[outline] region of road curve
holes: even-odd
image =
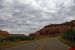
[[[68,50],[69,47],[70,49],[70,47],[61,42],[60,43],[60,39],[59,41],[57,37],[52,37],[54,38],[49,38],[36,41],[26,44],[20,44],[14,47],[6,49],[4,50]]]

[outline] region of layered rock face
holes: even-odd
[[[3,38],[8,37],[9,33],[6,31],[4,31],[0,30],[0,38]]]
[[[73,21],[60,24],[51,24],[46,26],[40,30],[34,33],[31,33],[30,36],[35,35],[51,35],[55,34],[58,35],[62,34],[66,31],[70,30],[71,29],[75,29],[75,20],[73,20]]]

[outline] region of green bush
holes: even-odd
[[[2,39],[0,39],[1,43],[3,41],[18,41],[29,40],[33,40],[34,38],[30,36],[9,36],[9,37]]]
[[[63,38],[68,39],[72,41],[75,41],[75,30],[73,29],[66,31],[64,34]]]

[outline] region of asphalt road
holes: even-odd
[[[57,37],[52,37],[54,38],[48,38],[36,41],[26,44],[18,44],[17,46],[10,48],[4,50],[68,50],[69,47],[70,49],[70,47],[66,45],[59,40],[58,39]]]

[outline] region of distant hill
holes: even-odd
[[[70,21],[72,22],[68,22],[60,24],[50,24],[46,26],[38,31],[34,32],[36,33],[31,33],[30,36],[34,36],[37,35],[35,36],[40,35],[58,35],[62,34],[66,31],[70,30],[71,29],[75,29],[75,20]]]
[[[9,33],[6,31],[0,30],[0,38],[4,38],[8,37]]]

